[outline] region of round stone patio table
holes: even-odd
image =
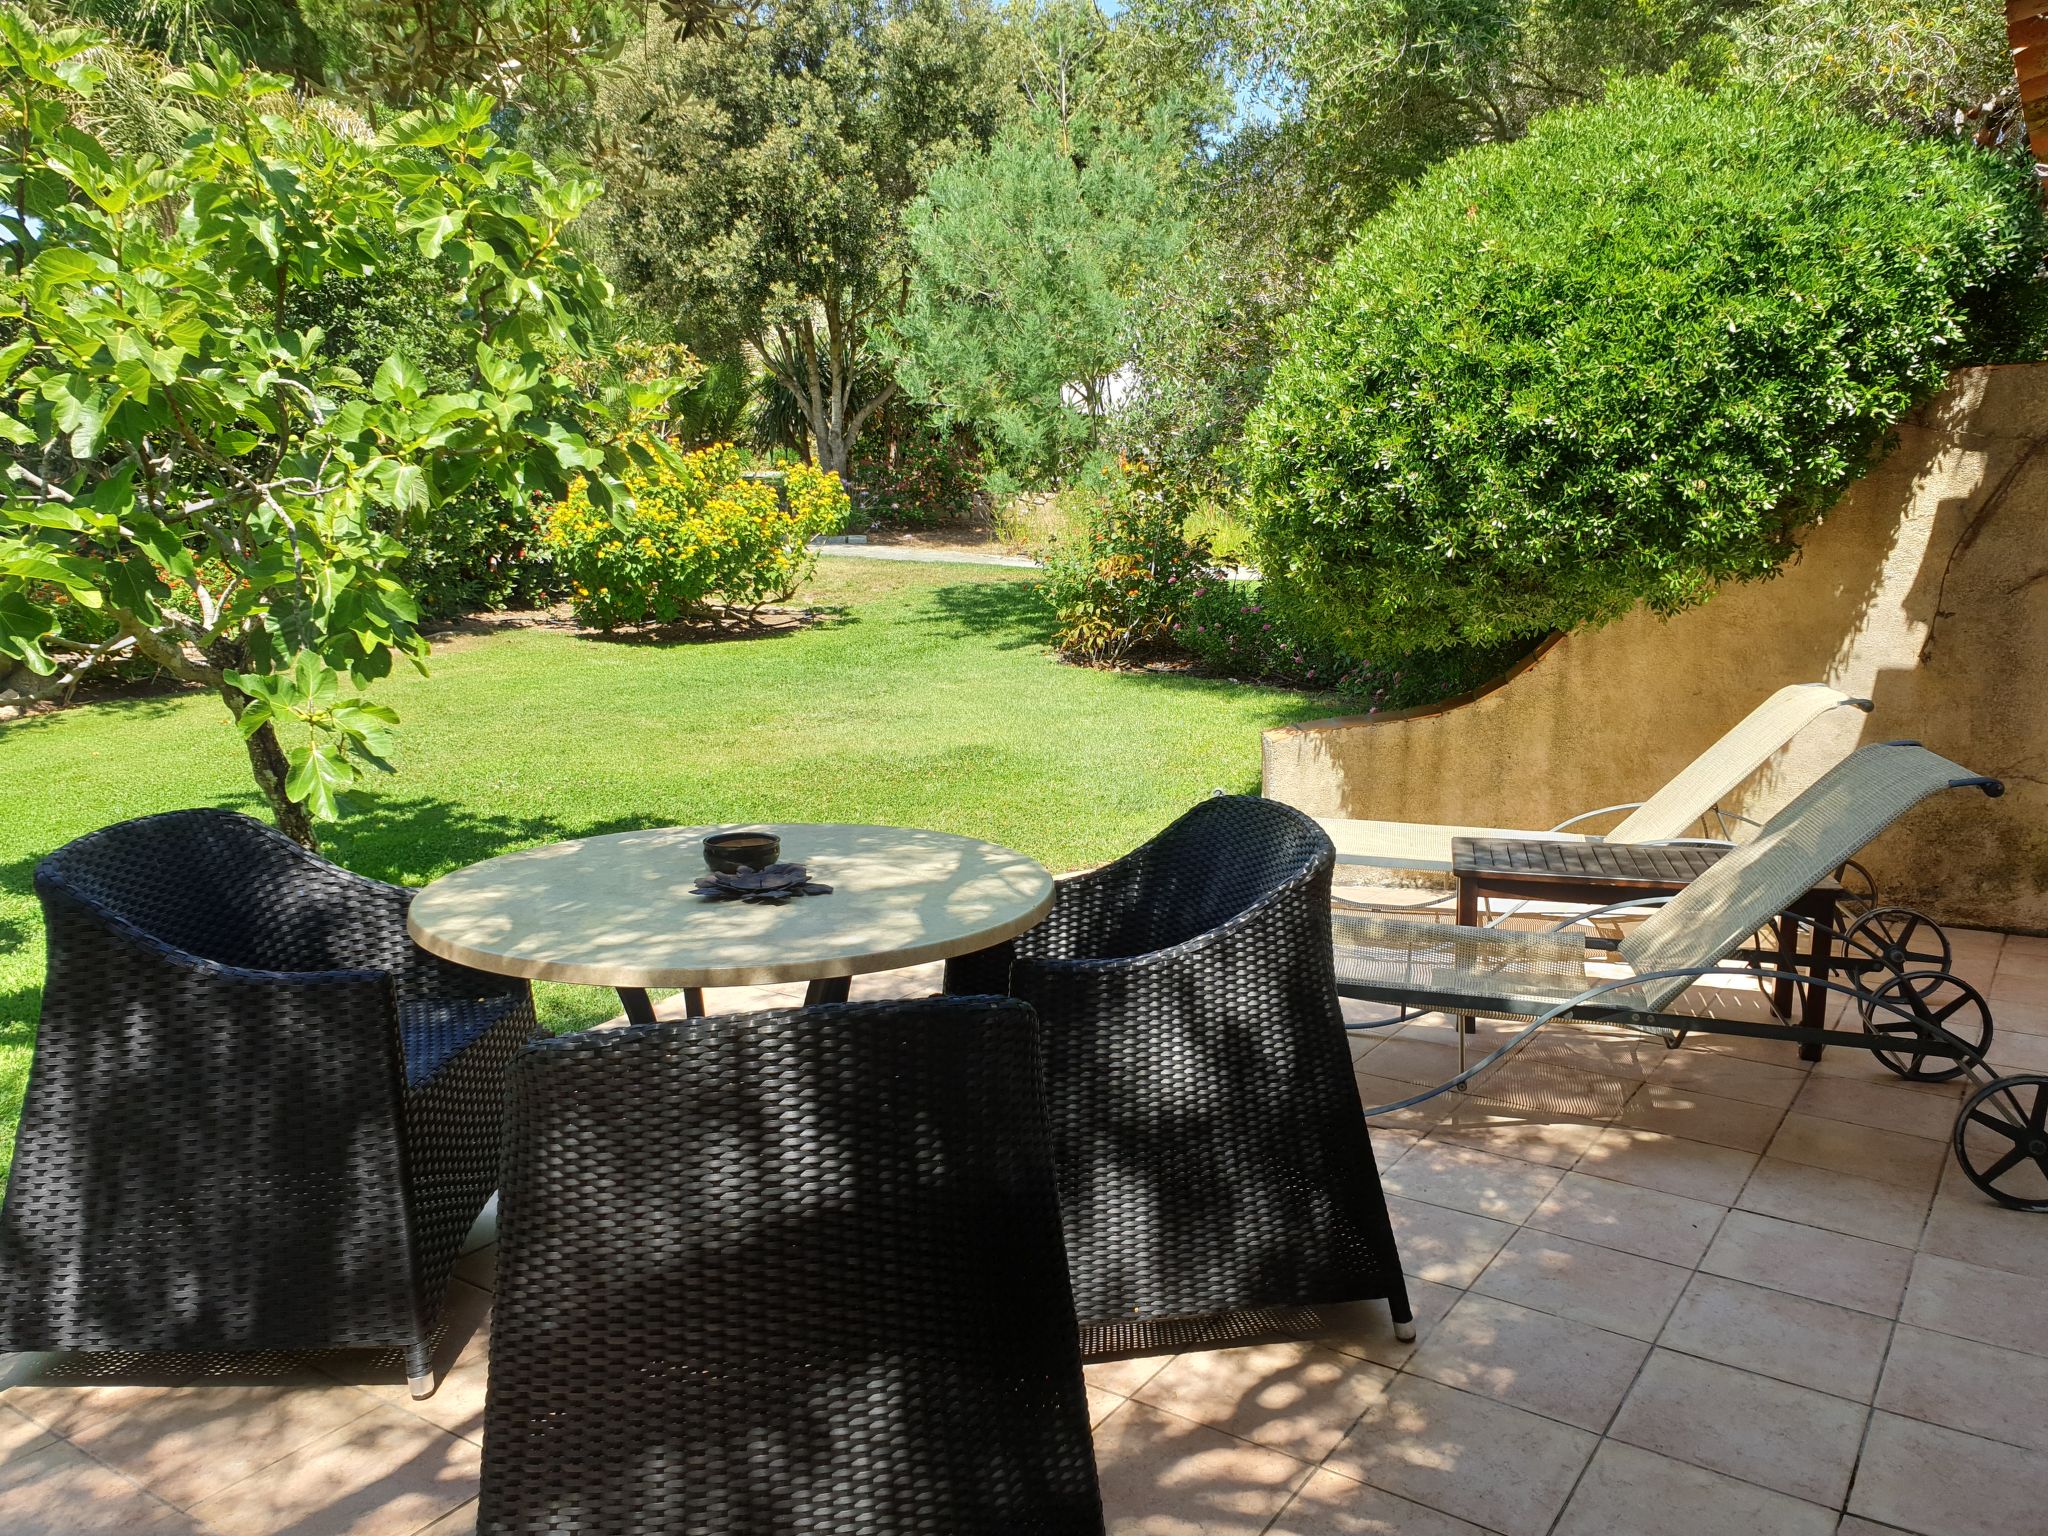
[[[691,1016],[702,1014],[702,988],[808,981],[806,1003],[845,1000],[850,976],[924,963],[993,946],[1034,926],[1052,906],[1054,880],[1040,864],[1012,850],[962,836],[920,829],[840,824],[755,824],[651,829],[572,840],[500,856],[451,873],[423,888],[411,903],[407,924],[413,940],[432,955],[488,972],[541,980],[613,987],[635,1023],[654,1018],[648,988],[683,988]],[[728,831],[767,831],[781,838],[781,861],[805,865],[812,880],[833,887],[830,895],[795,897],[781,904],[707,900],[692,891],[695,880],[708,872],[701,847],[705,836]]]

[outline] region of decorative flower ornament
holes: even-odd
[[[832,894],[832,886],[811,881],[804,865],[792,863],[775,863],[758,870],[743,867],[736,872],[709,874],[697,877],[693,889],[694,893],[714,901],[740,900],[755,903],[782,904],[794,897]]]

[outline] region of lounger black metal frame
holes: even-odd
[[[1411,1314],[1382,1190],[1358,1100],[1332,962],[1329,896],[1335,850],[1311,817],[1276,801],[1220,795],[1200,803],[1138,849],[1105,867],[1060,881],[1052,914],[1012,944],[948,963],[947,992],[1006,992],[1033,1004],[1045,1025],[1048,1110],[1074,1291],[1087,1354],[1170,1347],[1296,1328],[1306,1307],[1385,1298],[1400,1337],[1412,1337]]]
[[[1053,1186],[1036,1021],[1025,1004],[988,997],[827,1005],[738,1016],[664,1020],[537,1043],[512,1065],[479,1526],[489,1536],[584,1531],[610,1536],[796,1536],[1098,1536],[1103,1527],[1076,1331]]]
[[[401,1349],[415,1395],[432,1391],[431,1339],[461,1242],[496,1185],[504,1066],[537,1029],[528,985],[439,961],[412,944],[404,923],[412,891],[351,875],[244,815],[194,809],[117,824],[68,844],[39,863],[34,880],[46,917],[48,956],[40,1029],[0,1226],[0,1349],[203,1352],[365,1347]]]

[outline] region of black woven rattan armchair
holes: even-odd
[[[1200,803],[1140,849],[1101,869],[1061,881],[1052,914],[1012,944],[948,963],[947,992],[1005,992],[1033,1004],[1044,1025],[1048,1105],[1068,1256],[1086,1354],[1211,1342],[1292,1325],[1285,1309],[1384,1297],[1401,1337],[1412,1337],[1411,1313],[1357,1091],[1335,985],[1329,904],[1334,848],[1311,819],[1277,801],[1221,796]]]
[[[460,1244],[496,1184],[505,1066],[536,1029],[528,985],[438,961],[411,943],[404,924],[411,891],[353,876],[238,813],[194,809],[121,823],[75,841],[42,860],[34,878],[47,923],[48,958],[40,1031],[0,1227],[0,1350],[252,1351],[333,1347],[402,1347],[415,1394],[432,1391],[429,1341]]]
[[[479,1530],[492,1536],[573,1530],[611,1536],[782,1536],[1100,1536],[1103,1524],[1043,1114],[1036,1021],[1022,1004],[982,998],[851,1004],[646,1024],[543,1041],[512,1066]]]

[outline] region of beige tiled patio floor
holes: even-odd
[[[1896,1529],[1936,1536],[2039,1536],[2048,1531],[2048,1219],[1994,1208],[1961,1179],[1944,1149],[1956,1091],[1906,1085],[1847,1050],[1809,1070],[1779,1045],[1703,1038],[1679,1050],[1577,1027],[1538,1044],[1472,1093],[1390,1116],[1374,1131],[1421,1330],[1416,1344],[1398,1344],[1379,1304],[1334,1310],[1317,1336],[1224,1350],[1101,1362],[1087,1368],[1102,1480],[1113,1532],[1213,1536],[1632,1536],[1865,1536]],[[0,1533],[453,1536],[473,1530],[494,1251],[483,1231],[456,1280],[438,1394],[412,1403],[391,1359],[357,1356],[222,1363],[18,1356],[0,1394]],[[1995,998],[2000,1035],[1994,1062],[2048,1070],[2048,940],[1959,934],[1957,967]],[[1357,1039],[1360,1091],[1369,1104],[1400,1098],[1455,1068],[1456,1037],[1446,1020],[1424,1020]],[[928,972],[862,981],[855,994],[930,990]],[[764,989],[713,1006],[761,1006],[784,999]]]

